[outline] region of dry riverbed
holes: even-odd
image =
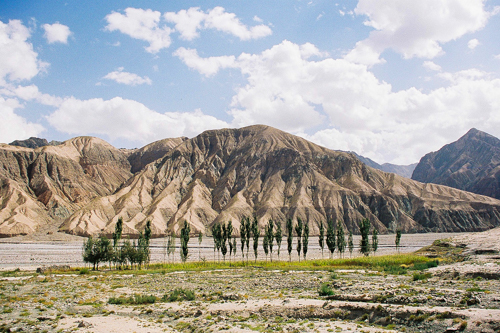
[[[484,233],[444,242],[438,247],[423,251],[430,256],[462,256],[463,261],[418,271],[387,272],[383,270],[345,269],[309,271],[271,270],[253,266],[227,270],[161,272],[142,274],[131,271],[121,272],[105,271],[83,274],[73,271],[38,274],[33,271],[3,271],[0,275],[0,331],[17,332],[214,332],[222,331],[233,332],[396,332],[500,332],[500,258],[498,254],[498,235],[494,234],[491,239],[483,239]],[[113,298],[124,302],[135,295],[146,297],[152,294],[156,299],[155,304],[109,304]],[[173,301],[172,292],[179,287],[194,294],[194,300],[180,299]],[[331,290],[331,296],[320,296],[319,291],[323,285],[323,290]],[[481,244],[488,244],[485,250]]]

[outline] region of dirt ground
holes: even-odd
[[[435,251],[463,253],[461,261],[416,272],[408,270],[404,273],[362,270],[300,271],[272,270],[249,266],[241,269],[192,272],[157,272],[153,274],[144,274],[104,271],[88,274],[77,274],[73,272],[37,274],[32,270],[16,272],[4,270],[0,275],[0,332],[216,332],[220,331],[235,332],[396,332],[500,332],[500,257],[496,248],[500,246],[497,231],[488,233],[462,235],[441,243],[439,249],[429,248],[426,255],[435,256]],[[38,256],[52,260],[59,254],[60,258],[73,258],[61,246],[67,246],[79,254],[81,243],[67,244],[15,243],[2,243],[1,257],[4,261],[3,251],[11,245],[13,253],[17,249],[35,249]],[[126,299],[135,295],[156,296],[155,304],[111,304],[110,299]],[[194,293],[194,300],[171,300],[172,292],[179,287]],[[207,239],[199,252],[209,261],[214,255]],[[162,240],[156,240],[155,256],[162,261]],[[319,291],[323,284],[333,291],[331,296],[320,296]],[[389,252],[393,238],[381,236],[381,245],[385,244]],[[191,260],[198,260],[197,248],[193,246]],[[310,258],[321,256],[320,250],[312,250]],[[410,244],[410,238],[403,235],[402,243]],[[35,255],[27,250],[24,256]]]

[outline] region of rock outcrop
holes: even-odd
[[[45,146],[33,149],[8,145],[0,145],[0,192],[1,196],[0,227],[0,236],[9,236],[30,233],[37,229],[40,224],[58,223],[89,202],[94,198],[111,194],[132,175],[130,171],[130,165],[127,159],[128,155],[100,139],[89,137],[79,137],[67,141],[57,146]]]
[[[438,151],[427,154],[420,161],[413,173],[412,179],[422,182],[440,184],[500,199],[500,140],[488,134],[472,128],[468,133],[455,142],[446,145]]]
[[[270,218],[284,224],[287,218],[302,218],[310,223],[311,235],[318,234],[318,224],[330,218],[343,224],[347,229],[357,232],[359,220],[367,217],[381,233],[392,232],[399,228],[406,232],[443,232],[484,230],[500,225],[500,201],[487,197],[433,184],[425,184],[371,168],[362,163],[352,154],[330,150],[316,145],[306,140],[266,126],[252,126],[244,128],[207,131],[170,149],[162,158],[148,164],[128,180],[113,194],[97,197],[69,216],[61,226],[61,231],[81,235],[100,233],[111,234],[119,217],[124,219],[124,234],[134,234],[143,229],[147,219],[152,221],[153,235],[163,235],[166,229],[177,233],[184,220],[190,222],[192,232],[207,232],[213,223],[232,221],[237,235],[241,217],[257,215],[262,227]]]

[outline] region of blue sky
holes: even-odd
[[[500,0],[436,0],[282,1],[22,1],[3,1],[0,5],[0,143],[36,136],[57,141],[81,135],[97,136],[118,147],[135,148],[166,137],[194,136],[208,129],[265,124],[299,135],[331,149],[351,150],[378,161],[405,164],[416,162],[425,154],[455,140],[474,126],[500,138],[500,41]]]

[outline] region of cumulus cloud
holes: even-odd
[[[426,61],[423,63],[423,67],[429,70],[434,71],[440,72],[442,68],[438,65],[431,61]]]
[[[364,64],[372,65],[380,62],[379,56],[385,49],[390,48],[400,53],[406,58],[418,57],[431,59],[443,53],[441,44],[457,39],[468,33],[480,30],[484,27],[492,13],[487,12],[484,7],[484,0],[432,0],[410,1],[386,0],[360,0],[355,10],[356,15],[364,15],[368,17],[364,24],[376,29],[370,33],[368,38],[357,43],[355,48],[346,56],[347,60]]]
[[[444,73],[440,67],[431,61],[423,65],[449,81],[449,86],[425,92],[413,88],[395,91],[391,85],[378,79],[366,65],[352,63],[344,59],[327,58],[311,44],[299,45],[285,41],[259,54],[242,54],[235,59],[231,67],[236,68],[246,77],[247,83],[236,90],[231,103],[232,126],[237,127],[262,123],[301,135],[317,143],[332,149],[353,150],[376,161],[403,164],[415,163],[425,154],[457,139],[473,126],[500,137],[500,94],[500,79],[495,79],[485,72],[473,69],[452,73]]]
[[[7,143],[11,142],[17,139],[25,139],[33,136],[37,136],[45,130],[41,125],[29,122],[25,119],[15,113],[15,109],[21,107],[17,100],[13,99],[5,99],[0,96],[0,119],[3,119],[0,122],[0,142]]]
[[[200,57],[195,49],[188,49],[181,47],[172,54],[178,57],[190,68],[196,70],[202,74],[208,77],[214,75],[221,69],[235,66],[235,56],[226,56],[203,58]]]
[[[129,8],[125,9],[125,14],[114,12],[106,16],[107,23],[106,30],[111,31],[119,31],[133,38],[149,42],[149,46],[145,50],[151,53],[158,53],[162,48],[167,48],[172,44],[171,35],[174,31],[180,33],[180,38],[189,41],[199,37],[200,30],[209,29],[214,29],[237,37],[242,40],[258,39],[272,34],[272,30],[267,25],[261,24],[255,26],[249,27],[245,25],[237,18],[236,14],[226,12],[223,7],[216,7],[205,12],[198,7],[192,7],[187,10],[181,10],[177,12],[167,12],[162,15],[160,12],[149,9]],[[167,26],[167,23],[174,24],[174,28]]]
[[[228,124],[211,116],[203,114],[200,110],[191,113],[173,112],[159,113],[148,108],[139,102],[118,97],[108,100],[98,99],[80,100],[72,97],[64,100],[56,111],[47,117],[48,123],[59,131],[73,135],[104,135],[113,140],[121,138],[132,142],[147,143],[167,137],[194,136],[207,129],[227,127]]]
[[[261,24],[250,28],[243,24],[236,16],[236,14],[226,12],[223,7],[216,7],[206,12],[202,11],[197,7],[193,7],[187,10],[182,10],[178,12],[168,12],[163,15],[168,22],[175,23],[175,28],[180,34],[182,39],[189,40],[199,37],[199,30],[206,29],[213,29],[236,36],[241,40],[246,40],[262,38],[272,34],[272,30],[266,25]],[[261,22],[261,19],[255,16],[253,21]]]
[[[53,24],[46,24],[42,25],[42,27],[45,31],[44,37],[46,38],[49,44],[58,43],[60,43],[67,44],[68,38],[72,33],[71,32],[68,26],[61,24],[57,22]]]
[[[477,39],[473,39],[469,41],[467,45],[469,49],[473,50],[474,49],[479,45],[480,45],[480,43]]]
[[[149,46],[145,48],[148,53],[158,53],[161,49],[170,47],[171,41],[170,34],[172,33],[172,29],[164,25],[160,26],[161,13],[157,11],[132,8],[125,9],[125,14],[114,12],[106,16],[107,23],[106,30],[111,31],[115,31],[117,30],[135,39],[142,40],[148,42]]]
[[[33,46],[28,40],[30,37],[29,29],[24,26],[19,20],[12,20],[6,24],[0,21],[0,85],[5,85],[7,80],[12,81],[30,80],[49,65],[43,62],[38,59],[38,54],[33,50]]]
[[[121,67],[116,71],[111,72],[102,78],[105,79],[112,80],[118,83],[133,86],[144,84],[152,85],[151,79],[147,76],[143,77],[133,73],[125,72],[123,67]]]

